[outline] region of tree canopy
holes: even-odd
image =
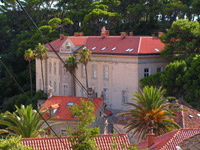
[[[32,105],[25,106],[23,105],[22,104],[20,108],[16,106],[16,111],[12,113],[8,111],[5,112],[2,116],[0,120],[0,124],[3,125],[7,126],[6,127],[5,129],[0,129],[0,134],[5,133],[10,135],[19,136],[19,135],[23,138],[29,138],[33,137],[33,138],[37,137],[46,132],[49,128],[48,126],[45,126],[45,122],[40,118],[49,110],[44,110],[40,112],[41,115],[41,117],[37,111],[33,109]],[[55,116],[52,116],[45,120],[47,121]],[[51,124],[51,126],[57,125],[55,124]]]
[[[199,11],[200,0],[116,0],[103,0],[100,2],[94,2],[91,0],[47,0],[24,0],[20,2],[36,23],[49,41],[51,41],[59,38],[59,34],[69,35],[73,35],[74,32],[82,32],[86,35],[91,35],[95,36],[100,34],[100,29],[104,26],[109,30],[111,35],[118,35],[122,32],[132,32],[136,35],[150,35],[159,31],[164,31],[168,28],[170,28],[172,23],[173,27],[162,39],[164,43],[171,43],[167,35],[178,35],[179,37],[171,40],[178,40],[177,44],[164,48],[170,50],[165,54],[170,55],[177,51],[182,54],[186,49],[189,53],[193,52],[195,53],[199,51],[199,41],[198,36],[199,27],[198,22],[191,22],[194,21],[199,20],[200,10]],[[2,59],[12,73],[15,74],[16,79],[25,91],[29,91],[28,63],[23,59],[24,51],[30,48],[34,50],[38,43],[45,44],[45,40],[27,17],[15,0],[1,0],[0,7],[0,55]],[[9,77],[4,68],[0,65],[1,72],[0,87],[0,104],[10,98],[21,93],[14,83]],[[35,71],[34,59],[31,67],[34,75]],[[187,18],[189,20],[181,20],[178,22],[174,23],[177,19],[183,19]],[[35,76],[33,76],[33,83],[35,83]],[[35,88],[35,84],[33,84],[33,91]],[[178,50],[179,45],[182,51]],[[184,23],[188,27],[183,27]],[[182,35],[182,31],[187,32]],[[183,40],[187,40],[187,42],[183,42]]]
[[[173,109],[169,109],[169,105],[170,105],[168,101],[171,97],[164,97],[165,91],[160,87],[159,89],[155,88],[152,86],[150,87],[146,86],[141,90],[140,88],[140,91],[133,94],[134,97],[132,98],[133,102],[126,103],[124,103],[132,107],[127,111],[122,113],[119,115],[125,116],[129,116],[133,119],[130,119],[129,123],[124,127],[128,129],[127,132],[128,132],[132,130],[132,135],[133,133],[134,140],[139,141],[146,139],[146,134],[151,133],[155,133],[157,136],[171,131],[177,128],[179,128],[179,125],[175,123],[173,119],[172,118],[176,117],[176,115],[173,111]]]

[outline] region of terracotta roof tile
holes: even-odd
[[[72,112],[67,108],[67,104],[70,103],[78,104],[79,105],[81,101],[80,99],[82,98],[82,99],[86,100],[88,99],[84,97],[80,97],[64,96],[54,96],[46,100],[44,104],[41,109],[42,111],[44,108],[48,108],[51,107],[55,105],[59,105],[58,111],[57,109],[55,116],[56,115],[57,117],[53,119],[57,120],[78,120],[78,119],[74,117],[70,114]],[[95,98],[92,102],[94,103],[95,107],[95,115],[97,111],[103,102],[104,101],[99,98]],[[47,112],[44,116],[44,118],[48,118],[49,116],[49,115]]]
[[[155,138],[155,147],[154,147],[150,150],[176,150],[176,146],[181,142],[186,139],[196,134],[200,133],[200,129],[178,129],[176,130],[163,135],[159,136]],[[147,141],[142,141],[144,142],[140,142],[138,145],[140,149],[146,149],[147,147]]]
[[[164,46],[164,44],[157,37],[145,36],[126,36],[126,37],[122,39],[121,36],[107,36],[103,38],[100,36],[77,36],[79,37],[73,36],[69,36],[71,37],[65,37],[61,40],[59,39],[52,42],[51,43],[53,47],[54,47],[56,51],[59,51],[61,46],[64,42],[68,38],[72,41],[75,46],[79,46],[86,47],[91,50],[93,54],[107,54],[132,55],[153,54],[159,54],[159,50],[160,52]],[[45,46],[47,47],[49,51],[53,51],[52,50],[47,43]]]
[[[131,116],[121,116],[117,117],[114,121],[114,123],[125,125],[127,125],[132,118]]]
[[[69,38],[75,46],[78,46],[85,45],[87,38],[86,36],[80,36],[82,37],[78,36],[80,37],[69,37]]]
[[[180,147],[185,150],[196,150],[200,149],[200,134],[197,134],[193,136],[187,139],[186,139],[179,144]]]
[[[108,115],[109,116],[113,115],[112,114],[112,111],[108,110],[109,109],[104,109],[104,113]]]
[[[196,115],[199,114],[200,114],[200,112],[192,108],[188,107],[184,105],[179,105],[178,108],[181,109],[182,109],[182,111],[174,112],[176,113],[178,117],[174,118],[174,121],[178,124],[183,128],[200,128],[200,116]]]
[[[51,137],[49,138],[27,138],[21,139],[23,145],[28,146],[32,146],[33,149],[44,150],[66,150],[66,148],[67,146],[67,149],[72,150],[71,148],[71,144],[68,139],[71,137],[60,137],[62,141],[64,144],[61,143],[60,140],[55,137]],[[108,134],[106,135],[97,135],[95,139],[96,141],[96,145],[100,147],[101,150],[111,150],[111,144],[115,142],[113,142],[114,137],[112,134]],[[125,148],[129,147],[130,143],[126,134],[117,134],[115,138],[115,141],[118,146],[116,150],[120,150],[124,148],[125,145]],[[65,147],[64,145],[65,143]]]
[[[163,49],[164,45],[160,40],[159,38],[155,37],[141,37],[141,39],[139,51],[138,53],[141,54],[149,54],[158,53],[156,54],[161,53],[158,51],[161,51]]]
[[[60,39],[60,38],[54,41],[50,42],[50,43],[52,46],[56,51],[60,51],[60,48],[64,42],[65,42],[68,37],[65,36],[63,39]],[[48,45],[50,44],[45,44],[45,47],[50,51],[52,51],[52,48]]]

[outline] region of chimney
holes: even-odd
[[[126,36],[126,32],[121,32],[121,39],[124,39]]]
[[[152,34],[152,38],[156,38],[155,34]]]
[[[152,147],[155,143],[155,134],[153,133],[149,134],[147,134],[147,144],[148,148]]]
[[[83,36],[84,35],[82,31],[81,33],[80,31],[79,36]]]
[[[105,33],[101,32],[101,37],[102,39],[105,38]]]
[[[93,92],[92,88],[88,88],[88,100],[92,101],[94,99],[93,96]]]
[[[133,32],[129,32],[129,36],[133,36]]]
[[[106,30],[105,33],[106,36],[109,36],[109,30]]]
[[[63,40],[64,39],[64,35],[62,34],[60,34],[60,40]]]
[[[162,32],[158,32],[158,37],[160,37],[165,33]]]
[[[102,39],[106,37],[104,36],[109,36],[109,32],[110,31],[106,30],[105,25],[103,28],[102,26],[101,33],[101,37]]]
[[[75,37],[78,37],[79,35],[78,31],[77,33],[76,31],[74,34]]]

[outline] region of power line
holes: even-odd
[[[0,62],[6,70],[10,76],[14,81],[15,83],[21,91],[25,96],[31,103],[33,107],[34,107],[34,106],[31,100],[30,99],[19,84],[9,70],[1,59],[1,56],[0,58]],[[66,145],[57,134],[52,128],[49,124],[41,114],[36,107],[36,110],[39,115],[42,119],[47,125],[56,136],[67,149],[67,147]]]
[[[39,28],[35,22],[25,9],[22,7],[21,3],[17,0],[16,0],[18,4],[19,4],[21,8],[32,22],[37,29],[43,37],[44,39],[51,48],[56,55],[67,69],[68,69],[71,74],[75,79],[75,80],[81,88],[86,91],[88,97],[88,93],[89,94],[87,90],[83,85],[78,79],[76,76],[69,67],[60,56],[54,48],[47,39],[46,37]],[[94,100],[93,100],[96,104],[101,110],[104,114],[104,110],[102,110],[98,103]],[[114,128],[119,134],[120,132]],[[110,122],[109,119],[108,122]]]

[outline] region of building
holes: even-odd
[[[173,131],[162,135],[157,137],[154,137],[154,135],[147,135],[147,141],[140,142],[138,145],[138,146],[141,150],[143,149],[160,150],[181,150],[179,146],[183,141],[195,135],[200,133],[200,129],[178,129]]]
[[[76,125],[79,121],[79,119],[74,116],[71,115],[71,110],[69,110],[69,107],[74,105],[75,104],[79,105],[82,99],[86,101],[88,100],[88,98],[82,97],[62,96],[52,96],[45,101],[44,104],[40,104],[40,106],[42,106],[41,110],[48,108],[49,110],[49,112],[44,115],[44,119],[46,119],[51,116],[56,116],[48,121],[49,124],[60,123],[62,123],[52,127],[56,134],[57,133],[59,135],[67,135],[66,128],[67,127],[68,127],[73,130],[77,129],[76,128]],[[107,118],[105,116],[104,112],[101,112],[105,110],[104,109],[103,100],[101,100],[100,98],[96,98],[90,101],[95,105],[95,122],[90,126],[93,127],[98,127],[100,128],[100,132],[101,134],[109,132],[106,130],[108,130],[106,125],[105,123]],[[52,135],[51,130],[49,130],[48,135]]]
[[[51,137],[47,138],[27,138],[21,139],[23,145],[26,146],[32,147],[35,150],[64,150],[69,149],[67,150],[72,150],[71,145],[71,144],[68,139],[70,137],[61,137],[59,138],[63,141],[62,142],[56,137]],[[128,149],[126,148],[128,148],[130,144],[126,134],[117,134],[115,138],[114,137],[112,134],[108,134],[106,135],[97,135],[95,139],[96,143],[96,144],[100,149],[101,150],[112,150],[111,144],[117,143],[117,147],[116,150]]]
[[[103,93],[104,97],[104,101],[107,105],[107,107],[113,110],[126,110],[130,107],[123,104],[130,101],[133,93],[139,89],[140,85],[139,80],[142,78],[163,70],[167,62],[161,57],[160,52],[164,46],[157,36],[135,36],[130,32],[128,36],[122,32],[120,36],[110,36],[109,31],[102,27],[101,36],[83,36],[83,33],[75,33],[74,36],[65,36],[61,35],[59,39],[51,42],[51,44],[63,60],[67,59],[70,54],[75,54],[78,61],[79,59],[78,52],[85,48],[89,49],[92,52],[91,59],[87,66],[89,83],[89,87],[93,88],[96,97],[100,97]],[[53,94],[56,95],[65,96],[74,95],[72,77],[69,72],[66,72],[62,63],[61,62],[48,44],[45,45],[48,50],[48,59],[43,63],[45,72],[45,90],[50,85],[54,90]],[[36,58],[36,90],[42,89],[42,81],[40,65],[40,60]],[[75,74],[84,86],[86,86],[84,66],[79,64]],[[76,83],[76,96],[81,97],[85,97],[86,95],[85,91]]]
[[[200,134],[196,134],[196,135],[189,137],[191,138],[186,139],[179,144],[180,148],[179,150],[196,150],[200,149]]]
[[[185,105],[179,104],[181,105],[175,106],[179,108],[177,109],[180,109],[180,111],[174,113],[178,114],[177,115],[176,119],[175,117],[174,120],[181,128],[200,128],[200,112],[192,108]]]

